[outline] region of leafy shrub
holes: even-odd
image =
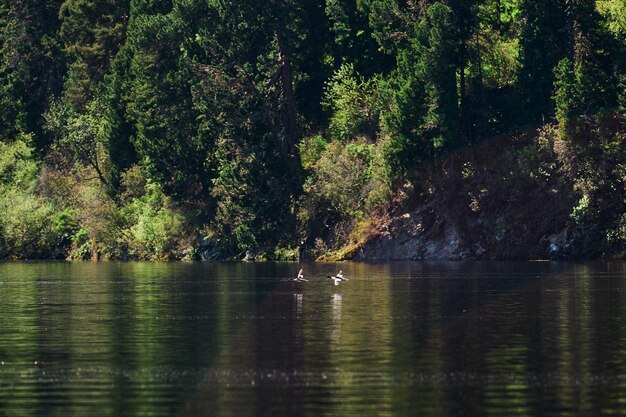
[[[367,181],[368,162],[365,155],[354,148],[335,142],[328,146],[315,165],[314,172],[316,179],[312,192],[318,195],[320,200],[324,201],[339,213],[346,216],[353,216],[363,209],[366,196],[364,195],[365,185]]]
[[[37,163],[32,159],[32,149],[29,143],[31,137],[25,136],[12,142],[0,142],[0,184],[10,187],[15,187],[24,190],[32,190],[36,182],[38,169]]]
[[[144,193],[146,188],[147,182],[146,176],[139,165],[134,165],[122,173],[121,178],[121,188],[120,199],[126,203],[135,198],[140,198]]]
[[[38,167],[32,156],[32,149],[29,144],[30,137],[24,136],[12,142],[0,142],[0,257],[23,258],[37,258],[55,256],[57,252],[57,247],[65,230],[62,220],[55,215],[55,207],[51,202],[39,196],[34,194],[37,178]]]
[[[72,258],[79,259],[88,259],[91,255],[91,244],[88,231],[84,228],[80,228],[72,237],[73,249],[71,255]]]
[[[124,195],[128,203],[120,211],[120,221],[123,226],[122,234],[130,256],[134,258],[164,259],[174,257],[176,252],[180,250],[185,232],[185,223],[183,214],[174,205],[170,198],[165,195],[159,185],[147,180],[138,168],[134,167],[125,172],[122,176],[122,185],[125,189]]]
[[[0,256],[15,258],[35,258],[48,257],[55,252],[59,237],[52,218],[54,207],[49,203],[34,195],[18,190],[10,189],[4,191],[0,197]]]
[[[75,211],[67,207],[66,209],[56,212],[52,218],[54,230],[58,237],[60,246],[64,248],[70,247],[74,241],[74,237],[79,230],[81,230]]]
[[[303,139],[298,146],[302,167],[306,170],[314,168],[322,153],[327,148],[328,143],[322,135],[315,135]]]
[[[101,182],[94,180],[76,185],[76,194],[73,203],[73,207],[76,211],[81,227],[87,231],[92,247],[90,252],[91,258],[104,259],[118,258],[122,257],[126,251],[121,228],[123,223],[117,206],[107,193],[105,188]]]
[[[577,197],[578,201],[571,214],[574,225],[574,239],[576,243],[576,255],[592,257],[601,256],[623,252],[626,245],[626,237],[623,233],[623,214],[626,210],[626,201],[623,196],[626,185],[625,157],[626,153],[626,135],[622,133],[626,122],[624,117],[617,115],[610,115],[590,118],[584,117],[572,120],[566,137],[561,138],[556,144],[557,154],[560,163],[573,185],[573,191]]]
[[[340,142],[331,142],[321,151],[317,160],[311,167],[310,174],[305,183],[305,194],[301,202],[298,218],[308,231],[304,233],[310,238],[309,244],[316,247],[310,253],[317,258],[330,246],[335,247],[344,243],[349,239],[352,232],[371,212],[388,204],[391,195],[388,179],[388,168],[380,145],[370,143],[364,138],[344,144]],[[328,225],[335,225],[331,229]]]
[[[623,39],[626,34],[626,3],[622,0],[596,0],[596,7],[599,13],[603,15],[607,20],[608,29],[619,39]]]
[[[299,259],[300,255],[299,248],[285,247],[278,247],[274,249],[273,260],[280,261],[294,261]]]

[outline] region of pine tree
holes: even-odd
[[[535,121],[543,117],[548,119],[554,112],[552,98],[554,79],[553,70],[561,59],[566,57],[566,47],[569,43],[567,25],[566,5],[564,0],[549,0],[545,1],[529,0],[522,0],[520,6],[521,14],[524,19],[520,41],[520,67],[518,75],[518,85],[521,111],[520,116],[530,121]]]
[[[59,11],[59,17],[62,22],[60,29],[60,33],[68,65],[68,73],[65,84],[64,93],[70,104],[80,112],[94,95],[105,74],[109,69],[110,63],[124,42],[130,6],[130,0],[115,0],[104,2],[97,2],[93,0],[65,0],[61,5]]]
[[[33,134],[33,144],[40,153],[44,152],[52,139],[43,129],[44,122],[43,114],[51,99],[60,93],[64,68],[64,62],[60,53],[57,35],[59,24],[56,14],[61,1],[51,0],[43,1],[23,0],[12,1],[4,0],[0,3],[0,109],[0,140],[9,140],[20,134]]]

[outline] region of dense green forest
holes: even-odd
[[[436,205],[449,221],[461,224],[467,215],[503,204],[525,207],[538,189],[561,205],[540,205],[525,216],[546,219],[539,227],[549,231],[552,216],[562,220],[568,235],[566,257],[621,256],[626,250],[626,0],[254,0],[0,0],[0,258],[146,259],[239,259],[246,253],[270,259],[349,257],[345,248],[368,241],[384,219],[426,204]],[[484,256],[521,258],[530,254],[505,250]],[[525,223],[525,218],[509,218],[510,223]]]

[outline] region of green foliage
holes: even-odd
[[[185,224],[184,217],[163,193],[158,185],[148,182],[145,187],[145,193],[140,197],[132,199],[130,203],[122,208],[120,214],[126,226],[124,233],[128,245],[130,257],[137,258],[165,259],[172,256],[180,247],[180,241],[183,237],[185,230]]]
[[[451,0],[443,1],[393,0],[259,1],[148,0],[20,0],[0,3],[0,182],[2,256],[16,257],[68,253],[77,258],[176,258],[195,245],[199,228],[210,233],[212,249],[227,257],[238,257],[247,250],[277,258],[292,257],[304,238],[311,248],[319,237],[318,253],[346,241],[352,232],[367,235],[373,213],[389,210],[392,190],[438,159],[448,159],[447,193],[454,196],[458,181],[471,181],[456,171],[457,150],[489,137],[508,134],[556,118],[561,132],[541,151],[530,147],[520,153],[514,169],[523,183],[542,187],[559,166],[576,187],[578,205],[571,220],[607,253],[620,250],[623,233],[623,205],[614,202],[623,181],[619,173],[622,129],[589,120],[626,108],[626,50],[623,0],[570,1],[558,0]],[[606,179],[593,174],[593,165],[599,165]]]
[[[12,258],[36,258],[54,256],[59,237],[51,218],[54,212],[54,207],[36,196],[16,189],[12,189],[4,192],[0,198],[0,256]]]
[[[422,5],[416,0],[403,1],[393,0],[372,0],[358,2],[367,14],[373,37],[384,51],[390,53],[396,53],[405,48],[412,36],[414,23],[421,18]]]
[[[543,3],[540,8],[534,0],[522,0],[520,7],[522,15],[526,18],[526,24],[522,26],[520,37],[520,63],[518,77],[519,98],[522,111],[520,115],[528,119],[537,119],[552,114],[553,105],[551,100],[553,88],[553,70],[560,60],[566,57],[567,49],[570,42],[567,38],[568,32],[562,28],[567,27],[567,18],[565,8],[565,2],[558,0],[550,0]]]
[[[482,72],[482,81],[486,88],[499,89],[514,85],[517,79],[519,52],[519,39],[516,37],[502,36],[499,31],[489,27],[481,29],[480,47],[483,52],[481,59],[480,68],[476,69]]]
[[[562,59],[555,69],[555,90],[554,99],[556,110],[556,116],[562,129],[565,130],[568,123],[581,99],[580,94],[580,86],[574,71],[572,62],[568,59]]]
[[[162,184],[169,194],[181,199],[206,188],[205,181],[211,178],[203,170],[208,145],[196,133],[197,125],[196,116],[193,111],[191,88],[192,75],[189,64],[189,58],[184,55],[184,22],[178,13],[172,12],[167,14],[138,14],[129,25],[132,52],[130,62],[126,111],[135,125],[136,133],[132,140],[140,160],[144,162],[152,179]]]
[[[219,238],[217,240],[226,252],[233,256],[251,249],[255,253],[267,252],[283,241],[288,241],[295,228],[294,200],[289,200],[289,194],[275,192],[293,179],[277,177],[276,172],[288,172],[279,160],[274,160],[272,164],[262,165],[256,161],[265,159],[262,155],[267,155],[268,150],[261,147],[252,148],[259,153],[252,153],[248,150],[231,146],[222,148],[225,153],[219,156],[220,163],[217,177],[214,182],[212,193],[217,202],[216,212],[211,223],[211,228]],[[225,152],[229,147],[231,152]]]
[[[423,104],[425,99],[424,85],[415,72],[415,57],[412,51],[406,51],[399,56],[398,69],[381,83],[381,102],[387,104],[381,108],[381,124],[380,135],[384,140],[384,150],[386,158],[396,177],[403,175],[406,171],[414,168],[422,161],[432,155],[432,145],[423,133],[422,124],[426,109]]]
[[[365,184],[367,180],[367,162],[363,154],[352,151],[354,147],[342,146],[339,142],[329,145],[315,166],[315,172],[317,179],[315,190],[319,197],[342,215],[349,216],[354,216],[364,207],[365,193]]]
[[[60,55],[57,33],[59,22],[56,17],[60,4],[60,0],[16,0],[0,4],[0,110],[0,140],[10,140],[21,134],[33,134],[33,147],[38,152],[44,152],[51,141],[44,131],[42,115],[51,96],[58,94],[61,88],[64,63]]]
[[[286,247],[286,248],[281,247],[277,247],[274,251],[272,259],[278,261],[295,261],[299,260],[300,256],[300,252],[299,248]]]
[[[387,186],[380,168],[376,163],[379,150],[376,146],[362,139],[345,145],[338,142],[332,142],[326,147],[313,167],[306,189],[309,198],[308,206],[314,210],[331,210],[346,218],[353,217],[362,217],[370,210],[382,203],[381,198],[388,197]]]
[[[599,13],[603,15],[607,19],[606,24],[612,33],[623,38],[626,36],[626,2],[623,0],[596,0],[596,7]]]
[[[425,82],[426,106],[427,110],[423,122],[425,134],[430,137],[434,148],[445,151],[456,148],[459,144],[458,117],[459,113],[455,63],[457,50],[455,29],[452,10],[442,3],[436,2],[428,10],[428,20],[421,22],[417,29],[417,42],[415,46],[419,58],[418,63],[418,73]]]
[[[612,115],[572,120],[566,137],[557,143],[559,161],[573,182],[573,188],[578,200],[572,211],[571,216],[574,222],[574,238],[576,242],[576,255],[590,257],[622,253],[626,248],[626,241],[623,234],[623,214],[626,210],[626,201],[623,196],[626,185],[626,172],[624,158],[626,154],[626,136],[622,130],[626,122],[622,116]]]
[[[67,241],[71,240],[73,236],[80,228],[80,227],[76,218],[76,214],[74,210],[65,208],[67,209],[56,212],[52,219],[54,226],[54,230],[59,236],[61,240]]]
[[[607,231],[606,236],[606,240],[608,248],[609,248],[608,253],[615,254],[622,257],[626,256],[626,214],[622,214],[621,218],[618,219],[612,228]]]
[[[27,144],[28,138],[7,143],[0,142],[0,257],[19,258],[37,258],[51,256],[56,256],[58,247],[62,242],[68,229],[55,211],[54,205],[50,202],[34,193],[37,179],[38,167],[33,157],[33,148]]]
[[[189,241],[185,216],[172,200],[164,194],[161,187],[147,179],[140,167],[134,166],[122,174],[120,199],[117,203],[107,194],[103,184],[95,179],[74,185],[71,191],[73,198],[63,198],[71,206],[57,214],[54,220],[55,228],[63,241],[72,246],[71,257],[79,259],[164,259],[178,257],[183,248]]]
[[[25,191],[32,191],[36,183],[38,171],[38,166],[33,157],[33,149],[28,145],[29,137],[22,139],[18,139],[12,142],[0,142],[0,187],[7,188],[13,187]]]
[[[371,218],[380,208],[388,205],[391,198],[391,191],[389,177],[389,168],[381,145],[368,142],[365,138],[361,138],[344,144],[338,141],[328,143],[310,169],[305,185],[305,192],[300,202],[298,214],[302,233],[306,237],[309,253],[317,258],[325,255],[329,248],[336,250],[349,242],[354,234],[366,235],[371,227]]]
[[[72,237],[73,248],[72,250],[71,257],[74,259],[89,259],[91,256],[92,247],[91,246],[91,242],[89,238],[89,233],[85,228],[80,228]]]
[[[333,39],[332,47],[334,60],[337,63],[354,65],[356,72],[370,77],[377,73],[387,72],[393,64],[392,56],[381,52],[375,39],[376,36],[380,37],[374,26],[370,24],[374,13],[368,8],[375,7],[375,2],[347,0],[330,0],[325,2],[325,13],[328,19],[329,29]]]
[[[389,162],[390,170],[394,177],[399,177],[423,161],[448,152],[458,147],[461,142],[459,115],[459,96],[457,86],[457,76],[459,41],[452,8],[438,2],[429,7],[427,11],[428,18],[420,20],[416,25],[407,46],[399,52],[397,69],[381,84],[381,103],[385,103],[381,111],[381,133],[385,137],[384,150]]]
[[[110,198],[102,184],[97,181],[92,180],[78,185],[75,190],[75,198],[71,205],[76,211],[81,227],[87,231],[91,245],[90,256],[95,259],[109,259],[122,257],[126,250],[121,233],[122,220],[115,202]]]
[[[95,93],[111,61],[124,40],[126,28],[126,23],[130,4],[130,0],[118,0],[103,2],[98,2],[91,0],[64,0],[58,11],[59,19],[62,23],[58,33],[64,44],[64,51],[68,60],[68,71],[65,83],[64,93],[69,102],[79,110],[83,108]]]
[[[332,139],[346,141],[360,135],[366,135],[371,138],[375,136],[378,125],[377,102],[377,78],[366,80],[361,76],[355,73],[354,66],[350,64],[343,64],[328,82],[324,98],[324,105],[332,111],[329,127]]]
[[[306,137],[298,145],[303,169],[308,170],[312,169],[326,147],[327,147],[328,143],[322,135],[316,135],[314,136]]]
[[[91,101],[83,113],[76,113],[66,101],[52,102],[45,115],[47,130],[53,133],[57,139],[52,147],[52,154],[59,156],[69,155],[72,161],[87,167],[94,172],[97,177],[110,193],[115,192],[110,187],[112,173],[111,165],[103,143],[106,128],[104,119],[101,115],[100,107],[98,101]]]

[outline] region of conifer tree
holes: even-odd
[[[43,115],[52,97],[57,96],[61,90],[64,62],[61,56],[57,35],[60,22],[57,17],[60,4],[58,0],[35,1],[31,0],[19,0],[15,1],[3,0],[0,4],[0,109],[0,140],[14,139],[16,135],[32,133],[35,147],[40,153],[45,151],[50,142],[50,138],[43,129],[44,122]]]
[[[522,0],[520,4],[521,15],[524,19],[520,41],[520,65],[518,77],[518,89],[520,98],[521,116],[531,121],[548,118],[554,113],[552,98],[554,78],[553,71],[560,60],[565,57],[568,41],[566,5],[564,0],[548,0],[544,1],[528,0]]]
[[[60,29],[60,34],[68,64],[68,74],[66,78],[65,94],[72,105],[81,110],[94,95],[98,86],[109,67],[111,61],[124,42],[130,4],[128,0],[116,0],[104,2],[98,2],[91,0],[65,0],[60,6],[59,17],[62,22]]]

